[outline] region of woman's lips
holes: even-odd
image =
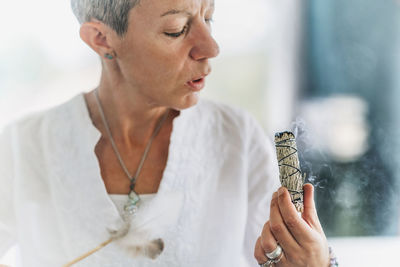
[[[186,83],[192,90],[197,92],[204,88],[205,84],[205,80],[204,78],[200,78],[200,79],[190,81]]]

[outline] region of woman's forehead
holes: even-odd
[[[157,15],[161,17],[171,14],[176,14],[181,12],[183,13],[187,12],[189,13],[193,13],[197,12],[201,10],[210,9],[214,9],[214,0],[141,0],[139,5],[137,7],[142,11],[151,13],[156,16]]]

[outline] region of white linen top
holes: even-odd
[[[205,100],[201,100],[196,106],[182,111],[174,120],[167,163],[156,197],[161,193],[178,192],[183,195],[182,207],[176,223],[166,233],[164,252],[156,259],[131,259],[112,243],[74,266],[141,266],[183,266],[187,267],[258,266],[253,254],[256,240],[269,216],[269,205],[272,193],[279,186],[278,169],[274,149],[258,123],[247,113],[239,109]],[[121,223],[121,217],[115,204],[107,193],[94,149],[101,135],[91,122],[83,94],[79,94],[59,106],[30,115],[5,127],[0,136],[0,257],[14,244],[19,244],[22,266],[33,267],[62,266],[108,239],[109,235],[107,229]]]
[[[128,196],[127,195],[119,194],[108,194],[108,195],[116,207],[118,211],[121,216],[124,214],[124,206],[128,198]],[[145,204],[147,206],[156,195],[157,194],[139,194],[140,200],[141,205]]]

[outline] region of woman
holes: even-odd
[[[211,35],[211,22],[214,9],[213,0],[102,0],[72,0],[73,11],[81,23],[80,36],[101,58],[102,72],[99,86],[91,92],[79,95],[58,107],[32,115],[7,127],[0,137],[0,172],[2,201],[0,205],[0,255],[13,243],[20,244],[22,263],[27,266],[61,266],[110,238],[116,240],[79,262],[76,266],[253,266],[258,263],[264,266],[329,266],[328,246],[314,207],[312,185],[305,186],[305,211],[302,218],[298,217],[290,201],[287,190],[283,189],[273,193],[278,187],[277,165],[271,144],[267,142],[260,126],[246,113],[230,107],[199,99],[199,95],[211,70],[209,59],[216,57],[220,49]],[[160,227],[162,239],[152,239],[135,232],[132,245],[120,241],[128,231],[136,231],[137,221],[144,221],[146,211],[161,214],[151,228],[147,227],[149,236]],[[167,227],[161,223],[168,215],[172,218]],[[136,238],[146,240],[142,245]]]

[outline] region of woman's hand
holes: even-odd
[[[282,187],[276,192],[273,195],[271,203],[270,220],[265,223],[261,235],[256,242],[255,251],[255,257],[260,265],[265,263],[269,260],[265,254],[270,253],[276,249],[278,244],[283,248],[283,254],[279,262],[274,265],[278,267],[300,267],[304,266],[311,267],[329,267],[329,250],[326,238],[318,218],[313,198],[313,186],[307,183],[304,187],[304,211],[300,217],[291,201],[289,193],[286,188]],[[272,264],[264,266],[275,266]]]

